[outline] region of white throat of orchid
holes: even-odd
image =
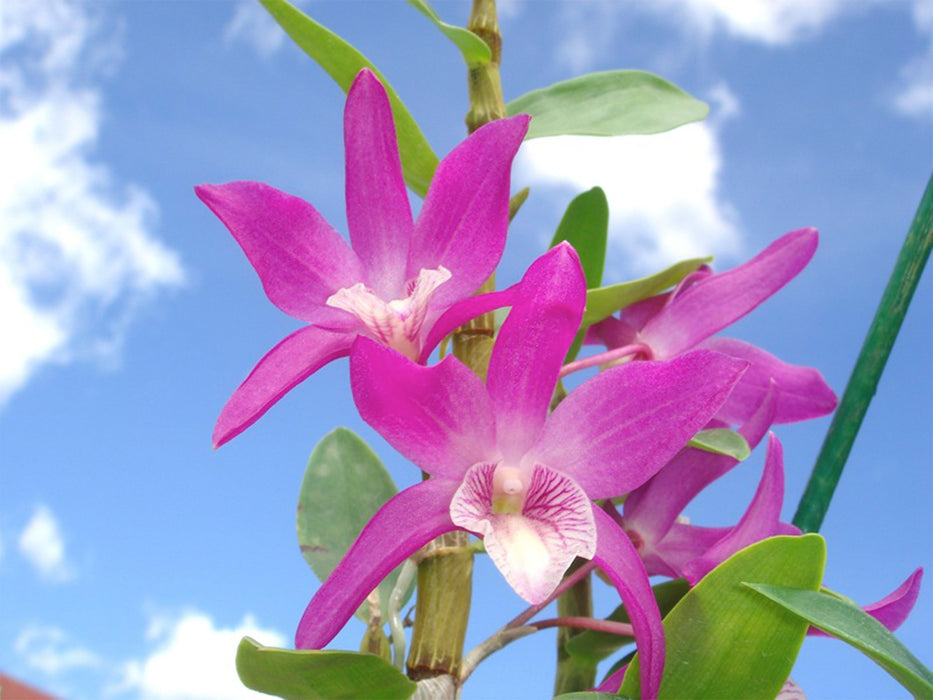
[[[525,477],[520,469],[500,463],[496,467],[493,475],[492,490],[492,512],[499,515],[506,514],[520,514],[524,503],[525,493]]]
[[[451,278],[451,272],[442,265],[435,269],[421,269],[416,277],[406,284],[406,297],[391,300],[387,302],[375,294],[373,290],[362,283],[338,290],[326,300],[326,305],[346,311],[356,316],[375,339],[415,360],[420,353],[419,335],[425,320],[430,300],[437,288]]]

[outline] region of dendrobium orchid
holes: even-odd
[[[351,549],[312,599],[296,631],[297,648],[320,648],[329,641],[378,582],[400,562],[442,532],[463,529],[484,538],[486,551],[516,592],[532,604],[544,601],[553,591],[576,556],[592,559],[612,579],[629,611],[639,647],[644,697],[655,696],[663,666],[663,627],[646,572],[630,540],[602,509],[590,502],[629,492],[650,478],[715,414],[745,370],[746,363],[708,350],[689,353],[668,362],[629,363],[603,372],[573,390],[549,417],[548,411],[563,359],[580,324],[585,300],[585,282],[575,250],[564,242],[537,260],[513,289],[510,312],[499,333],[490,360],[486,384],[451,356],[428,368],[364,337],[356,340],[350,359],[352,392],[361,416],[400,452],[432,477],[399,493],[377,512]]]
[[[647,482],[628,495],[620,517],[614,510],[609,511],[634,542],[649,574],[688,578],[693,583],[738,549],[766,537],[781,534],[799,534],[799,529],[778,520],[783,501],[783,463],[780,442],[772,435],[764,470],[758,488],[744,516],[735,527],[702,527],[683,522],[681,514],[686,506],[706,487],[738,464],[734,458],[689,447],[684,449]],[[738,431],[753,450],[766,434],[773,420],[778,401],[776,389],[773,385],[753,415]]]
[[[369,337],[417,361],[424,361],[442,337],[466,319],[456,303],[468,299],[493,272],[501,256],[506,240],[511,163],[527,129],[529,117],[522,115],[489,123],[470,136],[439,163],[418,218],[413,221],[402,173],[392,113],[385,89],[371,71],[361,70],[348,93],[345,112],[346,187],[347,217],[352,249],[309,203],[259,182],[240,182],[196,187],[197,196],[226,224],[259,275],[268,298],[284,312],[309,324],[285,338],[264,356],[226,404],[215,427],[213,441],[216,448],[241,433],[291,389],[330,361],[348,354],[357,336]],[[475,315],[489,309],[482,301],[468,300],[468,309]]]
[[[786,363],[755,346],[739,340],[711,336],[746,315],[790,281],[807,265],[817,248],[818,236],[816,229],[805,228],[784,235],[749,261],[727,272],[715,274],[706,266],[689,275],[671,292],[646,299],[622,310],[618,318],[610,317],[590,327],[586,341],[601,343],[617,351],[620,357],[662,360],[673,358],[691,349],[704,348],[749,361],[749,369],[717,417],[730,424],[743,424],[760,405],[773,380],[777,385],[780,399],[774,415],[774,423],[794,422],[825,415],[835,408],[837,401],[834,393],[817,370]]]

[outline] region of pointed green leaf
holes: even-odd
[[[317,577],[324,582],[375,512],[397,492],[393,481],[377,456],[361,438],[347,428],[337,428],[322,439],[313,450],[301,486],[297,517],[297,534],[302,553]],[[397,571],[389,575],[379,586],[379,591],[383,621],[387,618],[386,606],[397,576]],[[365,621],[370,617],[365,603],[357,612],[357,617]]]
[[[527,113],[533,117],[526,139],[571,134],[608,136],[634,134],[650,134],[666,131],[687,123],[704,119],[708,113],[708,106],[671,83],[653,74],[636,70],[614,70],[584,75],[527,93],[506,104],[508,115]]]
[[[634,642],[634,637],[590,630],[586,630],[572,637],[565,645],[566,650],[572,655],[580,659],[597,663],[606,658],[622,647]],[[675,579],[656,585],[653,590],[663,618],[689,590],[689,585],[685,579]],[[617,622],[631,623],[624,605],[620,605],[606,619]]]
[[[306,650],[290,650],[265,647],[248,637],[244,637],[239,644],[236,659],[237,672],[243,684],[250,689],[292,700],[335,700],[365,698],[376,700],[403,700],[411,696],[416,689],[417,685],[385,660],[372,654],[340,651]]]
[[[884,625],[850,601],[822,592],[772,585],[747,583],[748,587],[772,600],[822,630],[848,643],[864,653],[883,668],[916,698],[933,698],[933,672],[922,664]]]
[[[413,6],[430,19],[441,32],[460,49],[463,59],[468,67],[479,67],[491,61],[491,50],[484,40],[470,30],[443,22],[435,11],[426,0],[406,0]]]
[[[817,534],[795,537],[782,536],[767,539],[741,550],[704,577],[665,617],[666,659],[659,698],[733,698],[773,700],[789,676],[809,623],[775,603],[763,604],[764,600],[743,584],[749,581],[816,591],[820,587],[825,559],[825,542]],[[633,697],[639,696],[638,659],[637,654],[623,680],[621,693]]]
[[[348,42],[310,18],[285,0],[260,0],[266,9],[296,44],[328,73],[346,94],[356,76],[363,67],[369,67],[380,79],[388,94],[394,118],[404,177],[409,187],[421,197],[425,195],[438,163],[437,158],[414,119],[386,79],[368,59]]]
[[[576,196],[569,204],[560,222],[549,247],[553,247],[562,241],[568,241],[578,253],[588,289],[599,287],[601,283],[605,259],[608,232],[609,212],[608,203],[604,191],[598,186]]]
[[[750,448],[748,443],[742,435],[730,429],[719,428],[699,431],[689,442],[688,446],[708,452],[729,456],[739,461],[745,460],[750,454]]]
[[[660,293],[676,284],[689,274],[704,264],[711,262],[711,257],[691,259],[679,262],[658,273],[636,280],[588,290],[582,326],[591,325],[636,302]]]

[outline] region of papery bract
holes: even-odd
[[[215,447],[224,444],[251,425],[289,390],[332,360],[348,354],[356,336],[367,336],[422,362],[440,339],[464,320],[455,305],[471,296],[495,269],[505,244],[511,162],[528,127],[525,114],[491,123],[474,132],[439,164],[417,220],[413,221],[402,174],[391,110],[384,88],[369,70],[362,70],[347,96],[345,119],[347,217],[352,249],[309,203],[258,182],[240,182],[196,187],[197,196],[226,224],[259,275],[268,298],[284,312],[309,324],[288,336],[265,355],[225,405],[212,436]],[[469,301],[471,314],[479,314],[496,306],[495,297]]]
[[[818,236],[815,229],[807,228],[786,234],[749,261],[727,272],[715,274],[706,266],[684,278],[674,291],[646,299],[622,310],[618,318],[610,317],[592,326],[587,333],[588,342],[599,342],[610,348],[629,348],[640,356],[658,360],[669,359],[693,348],[707,348],[749,361],[749,369],[717,416],[731,424],[744,423],[758,407],[772,380],[777,383],[781,398],[774,417],[774,423],[794,422],[827,414],[835,408],[836,398],[818,370],[788,364],[749,343],[723,338],[710,337],[749,313],[786,284],[804,268],[816,250]]]
[[[666,362],[633,363],[599,374],[570,393],[550,417],[548,409],[563,359],[579,325],[585,299],[585,283],[575,251],[562,243],[535,261],[513,293],[512,307],[493,348],[486,384],[452,356],[431,367],[423,367],[363,337],[356,341],[351,356],[351,384],[360,413],[390,444],[433,477],[395,496],[379,511],[345,558],[311,601],[295,636],[298,647],[324,645],[381,577],[437,533],[424,524],[450,518],[449,524],[484,537],[487,551],[514,589],[531,603],[541,602],[551,593],[576,555],[593,559],[614,582],[629,610],[643,660],[645,697],[655,694],[663,665],[663,628],[647,575],[630,540],[592,500],[625,493],[643,484],[716,413],[743,372],[746,363],[703,350]],[[416,493],[452,493],[445,503],[439,498],[419,507],[406,507]],[[361,583],[349,574],[364,568],[375,572]],[[402,550],[395,545],[404,532],[409,539]],[[335,606],[341,590],[348,600]],[[387,547],[375,546],[382,537]]]

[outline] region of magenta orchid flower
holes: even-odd
[[[685,568],[688,563],[701,557],[726,537],[736,537],[735,528],[696,526],[683,521],[682,512],[701,491],[738,464],[735,458],[688,447],[680,452],[646,483],[627,496],[621,516],[612,509],[611,514],[629,535],[640,554],[650,575],[686,577]],[[779,457],[770,452],[761,481],[744,520],[746,527],[754,523],[763,535],[800,533],[797,529],[772,519],[775,508],[779,514],[783,499],[783,468]],[[756,411],[738,431],[753,449],[760,443],[773,421],[778,400],[776,388],[772,385]]]
[[[332,360],[348,355],[356,337],[367,336],[422,363],[443,336],[464,321],[464,311],[455,305],[471,296],[491,274],[501,257],[506,238],[511,163],[527,129],[529,117],[522,115],[486,124],[454,149],[438,166],[418,218],[413,221],[402,173],[390,105],[384,88],[371,71],[363,69],[348,92],[345,112],[346,186],[347,216],[352,249],[309,203],[259,182],[240,182],[196,187],[197,195],[229,229],[258,273],[268,297],[278,308],[308,325],[289,335],[264,356],[226,404],[216,424],[213,441],[216,448],[245,430],[292,388]],[[489,309],[490,300],[469,300],[467,309],[476,316]]]
[[[631,542],[602,509],[590,502],[632,491],[658,470],[716,413],[743,372],[746,363],[703,350],[663,363],[630,363],[599,374],[572,391],[549,417],[548,409],[565,354],[579,326],[585,300],[585,283],[575,250],[562,243],[537,260],[515,288],[510,311],[492,351],[486,384],[452,356],[431,367],[422,366],[366,338],[357,339],[350,359],[353,394],[362,417],[400,452],[432,477],[397,494],[377,512],[350,550],[312,599],[296,631],[297,648],[320,648],[333,638],[367,594],[401,561],[442,532],[462,528],[483,538],[488,554],[516,592],[532,604],[546,600],[576,556],[592,559],[612,580],[629,609],[642,660],[645,698],[655,695],[663,666],[663,627],[646,572]]]
[[[789,364],[752,345],[742,341],[711,336],[746,315],[790,281],[808,264],[816,249],[819,235],[815,229],[807,228],[786,234],[749,261],[725,273],[715,274],[706,266],[684,278],[674,291],[646,299],[622,310],[618,318],[610,317],[592,326],[587,335],[588,342],[599,342],[624,354],[647,359],[666,360],[695,348],[705,348],[748,361],[749,369],[717,417],[731,424],[743,424],[759,406],[772,381],[780,388],[780,400],[774,416],[774,423],[795,422],[827,414],[835,408],[837,401],[834,393],[817,370]]]
[[[924,568],[920,567],[915,570],[900,586],[891,593],[875,603],[862,606],[862,610],[876,619],[890,631],[894,631],[899,628],[908,617],[914,606],[919,595]],[[833,636],[814,627],[810,627],[806,633],[812,636],[832,637]]]

